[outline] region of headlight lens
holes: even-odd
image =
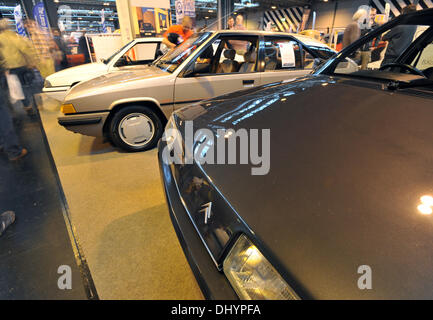
[[[51,88],[52,86],[53,85],[49,82],[51,81],[45,80],[44,85],[45,88]]]
[[[76,111],[73,105],[71,104],[63,104],[61,107],[61,111],[63,114],[67,114],[76,113]]]
[[[297,296],[275,269],[252,242],[244,235],[241,235],[227,256],[223,263],[223,271],[237,294],[241,299],[252,300],[289,300],[298,299]]]

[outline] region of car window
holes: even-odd
[[[433,48],[426,46],[424,56],[421,50],[418,54],[418,59],[412,59],[409,61],[401,61],[400,58],[407,49],[413,46],[414,42],[429,29],[429,26],[412,24],[402,24],[386,29],[375,36],[373,32],[370,37],[367,36],[358,46],[340,57],[338,63],[344,64],[343,59],[348,58],[356,65],[356,69],[342,68],[341,65],[336,65],[335,74],[349,74],[357,76],[370,76],[374,78],[382,78],[390,75],[393,79],[400,74],[422,74],[423,71],[433,66],[433,65],[428,63]],[[409,65],[411,71],[407,67],[401,66],[403,64]],[[420,73],[412,68],[419,68]],[[399,62],[400,66],[394,64]],[[398,74],[393,76],[391,74]]]
[[[131,41],[124,46],[119,49],[108,58],[103,61],[106,64],[110,63],[113,58],[127,47],[134,41]]]
[[[124,54],[128,56],[128,60],[133,64],[142,64],[152,62],[155,58],[155,54],[158,46],[158,42],[153,42],[149,43],[138,43],[128,50],[128,51]]]
[[[172,50],[168,51],[166,54],[156,61],[154,65],[164,70],[164,71],[173,72],[198,48],[210,37],[212,33],[208,32],[203,33],[199,33],[195,34],[176,47]]]
[[[222,36],[207,45],[193,63],[190,69],[196,77],[202,74],[218,74],[241,73],[248,73],[256,71],[258,47],[258,36]]]
[[[290,70],[303,69],[303,61],[306,57],[306,52],[302,50],[298,42],[293,40],[289,38],[269,37],[265,37],[265,57],[264,55],[265,66],[264,67],[266,72],[281,70]],[[309,54],[309,59],[314,60]]]
[[[428,72],[428,69],[433,68],[433,42],[429,42],[423,49],[419,51],[418,55],[415,58],[412,64],[418,69],[423,71],[424,73]]]

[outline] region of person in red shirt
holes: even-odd
[[[182,25],[174,25],[168,28],[168,30],[164,33],[163,38],[163,42],[167,47],[171,49],[175,47],[190,37],[194,33],[192,29],[192,21],[190,17],[189,16],[185,16],[182,21]],[[179,36],[177,42],[178,43],[173,43],[173,42],[169,40],[170,34],[176,34]]]

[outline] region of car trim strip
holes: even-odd
[[[58,121],[59,125],[66,126],[84,125],[97,124],[101,122],[102,118],[100,117],[96,118],[90,119],[74,119],[68,120],[70,119],[65,120],[59,119]]]
[[[110,112],[110,110],[97,110],[95,111],[87,111],[83,112],[69,113],[65,113],[65,115],[77,115],[86,114],[101,113]]]

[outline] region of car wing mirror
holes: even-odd
[[[120,67],[125,66],[129,63],[127,63],[127,58],[126,60],[125,56],[121,56],[117,61],[115,65],[116,67]]]
[[[189,68],[185,71],[183,76],[186,78],[187,77],[193,77],[196,73],[193,67],[192,67],[190,68]]]

